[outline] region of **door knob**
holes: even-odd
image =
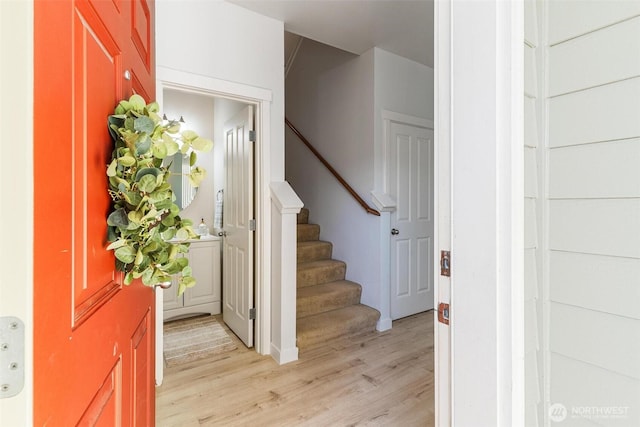
[[[226,237],[227,236],[227,232],[225,231],[220,231],[219,233],[218,231],[218,236],[222,237]]]
[[[168,289],[172,286],[172,282],[170,281],[166,282],[162,282],[155,285],[155,287],[157,287],[163,289]]]
[[[395,228],[394,227],[391,231],[392,236],[393,235],[397,235],[399,234],[399,230]]]

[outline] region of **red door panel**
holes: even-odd
[[[35,1],[34,138],[34,231],[34,425],[62,426],[83,425],[101,425],[146,426],[154,424],[154,321],[155,311],[153,290],[138,283],[123,287],[121,273],[115,272],[113,254],[106,250],[106,218],[110,204],[105,173],[112,146],[106,126],[107,115],[112,112],[118,100],[129,96],[137,84],[137,92],[147,95],[155,93],[153,68],[146,69],[139,64],[153,63],[153,49],[146,53],[151,57],[142,57],[133,42],[131,20],[134,3],[130,0],[68,0],[64,1]],[[135,70],[141,77],[134,84],[124,78],[125,69]],[[153,3],[149,3],[149,18],[145,25],[153,30]],[[150,39],[145,46],[154,46]]]
[[[86,7],[78,7],[74,13],[73,58],[74,67],[72,84],[74,97],[73,112],[74,132],[72,136],[72,223],[74,239],[72,253],[83,256],[75,260],[72,279],[74,292],[74,325],[80,323],[109,299],[119,288],[114,272],[112,254],[104,250],[105,230],[104,219],[108,213],[110,202],[104,190],[108,185],[105,173],[100,173],[109,162],[110,150],[109,137],[105,133],[105,117],[111,113],[121,91],[121,55],[117,45],[94,11]]]

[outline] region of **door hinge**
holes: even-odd
[[[254,142],[256,141],[256,134],[255,130],[250,130],[249,133],[249,141]]]
[[[250,219],[249,222],[249,230],[251,231],[255,231],[256,229],[256,220],[254,219]]]
[[[449,304],[443,303],[439,303],[438,308],[438,321],[446,325],[449,325],[449,321],[450,313]]]
[[[255,320],[256,318],[256,310],[255,308],[251,308],[249,311],[249,319],[251,320]]]
[[[25,369],[26,365],[25,354],[25,327],[23,322],[18,317],[4,316],[0,318],[0,399],[13,397],[19,394],[23,389],[25,381]]]
[[[441,276],[451,277],[450,276],[451,266],[450,251],[446,251],[442,250],[441,253],[440,267],[441,269]]]

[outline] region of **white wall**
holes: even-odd
[[[382,109],[424,118],[433,118],[433,70],[425,66],[376,48],[357,56],[308,39],[304,40],[286,80],[286,112],[289,119],[356,191],[371,206],[371,190],[382,190],[383,128]],[[380,218],[367,214],[295,136],[287,130],[286,176],[310,212],[310,221],[321,224],[321,239],[328,240],[334,244],[334,258],[347,261],[347,278],[363,285],[362,303],[379,309],[385,296],[380,294],[382,277],[379,267],[382,261],[380,252],[381,238]]]
[[[564,405],[569,415],[562,425],[640,426],[640,177],[640,2],[608,2],[548,2],[548,138],[546,142],[548,191],[546,195],[548,208],[547,281],[544,288],[549,308],[547,320],[548,360],[549,365],[548,402]],[[618,418],[585,412],[583,408],[618,408]],[[574,410],[581,411],[582,417],[571,414]]]
[[[33,402],[33,305],[33,102],[33,1],[11,2],[1,1],[0,6],[0,48],[3,58],[11,58],[11,62],[2,60],[0,71],[0,128],[4,131],[0,132],[0,195],[0,233],[2,240],[0,247],[0,266],[3,272],[0,276],[0,316],[16,316],[25,323],[25,383],[23,391],[15,397],[0,399],[0,425],[28,425],[32,424]]]
[[[273,99],[271,109],[271,180],[281,181],[284,176],[284,35],[284,23],[261,15],[223,1],[191,0],[180,1],[168,0],[157,0],[156,5],[156,34],[157,66],[266,89],[272,91]]]
[[[525,418],[526,426],[537,427],[544,421],[543,378],[544,372],[542,331],[542,277],[542,204],[540,198],[544,184],[544,174],[539,172],[544,163],[542,138],[544,134],[544,77],[543,54],[544,50],[540,46],[539,35],[542,31],[540,25],[543,21],[539,19],[542,4],[531,0],[526,0],[525,5],[525,42],[523,47],[525,60],[524,79],[524,131],[525,213],[524,280],[525,290]]]
[[[375,141],[375,189],[383,192],[383,179],[382,160],[384,156],[384,140],[382,111],[385,110],[430,120],[434,119],[434,69],[378,48],[374,48],[374,81],[375,107],[374,111],[375,125],[374,137]]]

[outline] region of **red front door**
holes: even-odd
[[[115,271],[113,254],[106,250],[106,219],[110,203],[105,172],[111,154],[111,143],[107,129],[107,118],[119,100],[135,92],[146,98],[155,94],[153,50],[154,12],[152,0],[35,0],[34,71],[34,205],[34,425],[61,426],[85,425],[154,426],[154,291],[138,282],[124,287],[121,275]]]

